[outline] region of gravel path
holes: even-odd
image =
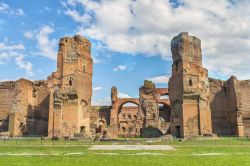
[[[167,145],[95,145],[91,147],[90,146],[89,150],[173,150],[175,149],[171,146]]]

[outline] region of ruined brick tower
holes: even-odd
[[[48,132],[48,136],[52,137],[53,136],[64,137],[68,136],[71,137],[77,134],[90,134],[90,113],[92,90],[92,69],[93,61],[91,57],[91,43],[87,39],[77,35],[73,37],[66,37],[61,39],[59,45],[59,50],[57,58],[57,71],[52,74],[48,79],[49,80],[50,100],[49,119]]]
[[[172,70],[172,76],[169,81],[169,95],[171,103],[172,128],[172,132],[174,136],[179,137],[188,137],[197,135],[201,135],[212,132],[211,121],[211,113],[209,99],[209,87],[208,74],[207,69],[203,68],[202,64],[201,41],[197,37],[189,36],[186,32],[180,34],[172,39],[171,44],[171,48],[173,61]]]

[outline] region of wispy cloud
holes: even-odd
[[[113,68],[113,71],[122,71],[127,69],[127,66],[125,65],[118,65],[117,67]]]
[[[156,84],[158,83],[159,84],[167,84],[169,80],[169,77],[167,76],[157,76],[155,77],[147,78],[147,80],[149,80]]]
[[[35,55],[37,55],[47,57],[47,58],[55,60],[57,56],[56,48],[57,44],[57,40],[56,39],[51,37],[50,35],[55,31],[53,27],[49,25],[45,25],[43,26],[37,30],[31,31],[29,30],[24,33],[24,35],[26,38],[36,40],[37,44],[36,45],[39,51],[35,52],[32,53]]]
[[[0,43],[0,49],[1,51],[12,50],[23,50],[26,48],[21,44],[7,45],[4,43]]]
[[[90,23],[91,17],[88,13],[86,13],[82,15],[81,15],[77,12],[79,11],[73,10],[68,9],[63,13],[69,16],[75,21],[79,23],[88,25]]]
[[[32,70],[32,63],[28,61],[25,60],[25,57],[21,51],[25,49],[25,47],[21,44],[15,44],[9,45],[5,43],[0,43],[0,64],[11,63],[14,61],[14,62],[20,69],[24,69],[26,71],[26,75],[28,76],[32,76],[34,74]]]
[[[38,47],[40,50],[39,54],[43,56],[47,57],[51,59],[56,59],[57,55],[56,48],[57,43],[56,39],[52,38],[52,40],[49,36],[50,34],[54,32],[54,28],[48,25],[46,25],[42,27],[36,36],[36,38],[38,43]]]
[[[129,71],[133,71],[136,64],[137,63],[132,63],[130,64],[125,64],[119,65],[114,68],[113,67],[113,71],[117,72],[120,71],[124,71],[125,70],[131,72]]]
[[[121,98],[132,98],[129,94],[122,92],[118,92],[118,97]]]
[[[24,33],[24,36],[28,39],[33,39],[34,35],[35,34],[31,31],[28,31]]]
[[[101,86],[96,86],[98,87],[93,87],[93,96],[94,96],[104,88]]]
[[[1,3],[0,1],[0,13],[4,13],[10,15],[20,16],[24,15],[24,11],[22,9],[18,8],[19,9],[15,9],[9,8],[11,7],[7,4],[5,3]]]
[[[110,106],[111,104],[111,98],[109,97],[103,97],[105,98],[97,99],[92,101],[92,105],[97,106]]]

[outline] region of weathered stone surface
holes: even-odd
[[[11,106],[9,114],[9,124],[8,129],[11,136],[34,135],[47,135],[48,117],[49,95],[47,87],[47,81],[31,81],[23,79],[20,79],[13,83],[14,90],[13,88],[13,95],[11,99]]]
[[[186,138],[199,136],[227,135],[250,136],[250,104],[249,100],[250,88],[250,80],[245,80],[241,81],[233,76],[226,81],[208,78],[208,72],[202,65],[202,60],[201,41],[197,37],[189,36],[188,33],[182,33],[172,39],[171,45],[171,49],[173,56],[172,75],[169,81],[169,88],[156,88],[152,82],[146,80],[139,90],[139,98],[118,98],[118,91],[116,87],[112,87],[111,92],[111,98],[112,106],[91,106],[92,88],[92,69],[93,61],[91,57],[91,43],[85,38],[78,35],[71,37],[65,37],[60,40],[57,58],[57,69],[47,80],[37,81],[32,81],[24,79],[13,81],[0,82],[0,136],[47,135],[50,137],[59,138],[63,137],[68,138],[73,137],[89,139],[90,138],[104,139],[120,137],[135,137],[139,136],[152,137],[171,134],[176,137],[181,137]],[[164,96],[168,98],[161,98]]]
[[[249,100],[250,86],[250,80],[239,81],[236,77],[232,76],[226,81],[212,79],[208,80],[210,81],[211,105],[212,115],[213,133],[220,135],[229,135],[246,136],[250,136],[250,104]]]
[[[207,70],[202,67],[201,42],[198,38],[188,35],[188,33],[182,33],[172,39],[171,44],[171,48],[173,56],[172,75],[169,81],[169,95],[171,103],[172,114],[173,120],[172,129],[172,133],[177,137],[188,137],[202,134],[208,132],[212,132],[211,123],[211,113],[209,103],[209,86]]]
[[[76,134],[82,134],[91,135],[90,124],[91,101],[92,91],[92,69],[93,61],[91,57],[91,43],[87,39],[77,35],[73,37],[65,37],[60,40],[59,49],[57,59],[57,71],[48,78],[49,82],[50,98],[49,123],[48,130],[48,136],[55,137],[53,136],[62,137],[72,137]]]
[[[155,85],[150,81],[146,80],[145,79],[144,84],[139,90],[140,98],[140,106],[141,110],[145,117],[144,124],[145,122],[144,127],[151,127],[158,128],[159,126],[159,110],[156,93],[155,94],[154,88],[155,90]]]

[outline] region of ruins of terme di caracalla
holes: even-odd
[[[43,136],[63,138],[68,137],[92,138],[98,135],[104,138],[133,137],[158,137],[162,135],[171,135],[177,138],[188,138],[196,136],[211,136],[215,135],[222,136],[250,136],[250,80],[239,81],[235,76],[232,76],[226,81],[210,78],[208,76],[208,71],[202,66],[202,58],[201,41],[197,37],[191,36],[187,33],[183,32],[173,38],[171,42],[172,60],[173,58],[172,71],[172,75],[166,88],[158,88],[150,81],[145,80],[143,85],[139,88],[139,98],[118,98],[118,89],[114,85],[111,90],[111,106],[91,106],[92,86],[93,60],[91,56],[91,43],[85,38],[78,35],[71,37],[65,37],[60,40],[57,58],[57,70],[50,75],[47,80],[32,81],[25,79],[20,79],[16,81],[6,81],[0,83],[0,135],[17,136]],[[132,102],[135,105],[129,106],[125,105]]]

